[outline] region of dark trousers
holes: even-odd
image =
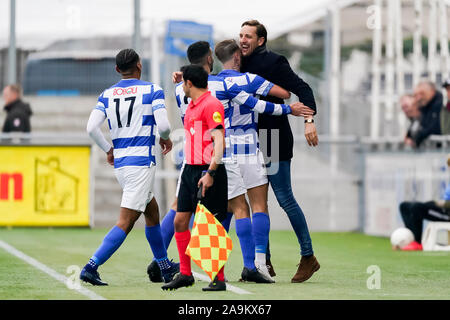
[[[431,221],[450,221],[450,219],[448,211],[437,206],[433,200],[428,202],[402,202],[399,207],[403,221],[406,227],[412,231],[414,235],[416,242],[421,243],[423,224],[424,219]]]

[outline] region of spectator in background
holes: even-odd
[[[415,137],[407,136],[409,138],[413,141],[413,147],[419,147],[424,140],[431,135],[437,135],[441,134],[440,121],[440,114],[443,104],[443,97],[441,93],[437,91],[434,83],[429,81],[423,81],[418,84],[414,91],[414,97],[420,111],[420,127]]]
[[[3,98],[5,102],[4,110],[8,113],[7,114],[3,127],[2,132],[6,133],[13,132],[31,132],[30,118],[32,114],[32,111],[29,104],[24,102],[21,100],[22,94],[22,90],[21,85],[15,84],[6,86],[3,91]]]
[[[447,95],[447,102],[446,106],[443,107],[440,114],[440,118],[441,134],[446,135],[450,135],[450,78],[443,83],[443,87],[446,89]]]
[[[402,250],[413,251],[424,250],[421,243],[423,226],[423,220],[436,221],[441,221],[450,222],[450,182],[446,187],[444,196],[442,200],[423,202],[402,202],[399,207],[405,227],[411,230],[414,235],[414,241],[402,248]],[[450,168],[450,155],[447,156],[447,164]]]
[[[412,94],[404,94],[400,99],[400,104],[403,112],[410,122],[404,141],[406,145],[413,147],[414,145],[414,141],[420,128],[420,118],[421,114],[417,104]]]

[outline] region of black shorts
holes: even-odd
[[[209,165],[192,165],[186,164],[181,175],[180,187],[178,195],[177,208],[177,212],[195,212],[198,202],[197,194],[199,189],[198,182],[201,178],[202,172],[208,170]],[[226,217],[228,202],[228,187],[226,170],[224,165],[220,164],[217,169],[212,186],[206,190],[205,197],[200,201],[211,213],[215,215],[218,220],[221,221]]]

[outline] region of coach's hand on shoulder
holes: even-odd
[[[172,150],[173,144],[170,138],[166,140],[162,138],[160,138],[159,143],[161,147],[162,151],[162,154],[165,155]]]
[[[304,104],[300,102],[296,102],[290,105],[292,115],[297,116],[306,117],[314,115],[314,110],[304,105]]]
[[[305,123],[305,128],[304,133],[309,146],[317,146],[318,144],[318,138],[316,128],[314,123],[312,122],[310,123]]]
[[[180,83],[183,79],[183,73],[181,71],[177,71],[172,73],[172,79],[173,83]]]
[[[106,153],[107,155],[107,162],[112,166],[114,166],[114,160],[113,147],[111,147],[111,149]]]

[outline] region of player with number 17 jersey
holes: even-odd
[[[174,274],[178,272],[178,265],[168,260],[166,250],[163,244],[159,222],[158,206],[153,194],[153,187],[156,167],[154,148],[157,128],[160,135],[159,143],[163,149],[163,154],[167,154],[172,148],[172,143],[169,138],[170,128],[165,107],[163,91],[160,87],[152,83],[140,80],[142,67],[139,56],[133,49],[123,49],[116,56],[116,71],[122,75],[122,79],[117,83],[103,92],[98,99],[97,104],[90,114],[87,126],[87,133],[106,154],[108,163],[114,166],[114,172],[123,192],[121,201],[119,218],[116,225],[109,231],[104,240],[80,273],[80,279],[95,285],[107,285],[100,278],[97,268],[106,262],[121,245],[142,213],[145,217],[145,233],[164,281],[170,282]],[[106,119],[111,136],[113,148],[105,138],[100,128]]]

